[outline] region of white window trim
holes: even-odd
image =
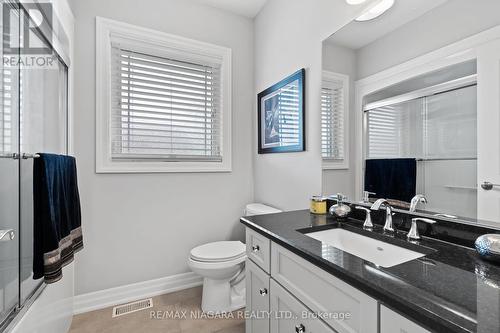
[[[178,173],[193,172],[232,172],[231,121],[231,49],[165,33],[104,18],[96,17],[96,173],[167,173],[174,172]],[[177,162],[155,161],[112,161],[111,156],[111,138],[110,134],[111,108],[111,35],[115,39],[125,42],[137,49],[142,49],[153,55],[162,55],[165,51],[178,53],[184,57],[186,53],[199,59],[217,61],[221,64],[222,103],[221,108],[222,117],[221,121],[222,133],[221,148],[222,162]]]
[[[348,75],[333,72],[324,70],[323,73],[322,80],[330,81],[334,81],[341,82],[343,87],[344,113],[344,125],[343,123],[344,129],[344,159],[340,160],[334,160],[322,159],[322,170],[340,170],[349,169],[349,137],[350,133],[349,128],[349,121],[350,99],[350,79]]]

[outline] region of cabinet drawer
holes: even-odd
[[[314,317],[310,311],[302,304],[277,283],[271,279],[271,288],[272,292],[270,300],[271,304],[271,332],[276,333],[292,333],[296,332],[301,333],[336,333],[332,328],[319,319]]]
[[[248,228],[246,230],[246,247],[248,258],[249,258],[266,272],[270,274],[270,245],[271,241],[267,238],[252,230]]]
[[[324,321],[340,333],[376,333],[378,325],[377,302],[372,298],[303,259],[275,243],[271,244],[271,276],[315,313],[326,313],[331,316]]]
[[[269,333],[269,317],[266,315],[269,313],[270,303],[270,276],[261,269],[250,260],[246,259],[246,264],[246,311],[251,314],[250,318],[246,319],[246,333]]]
[[[382,305],[380,307],[380,320],[381,332],[388,333],[430,333],[429,331],[421,327],[415,323],[411,321]]]

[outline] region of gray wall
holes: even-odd
[[[123,0],[72,0],[71,4],[75,17],[76,42],[74,68],[76,80],[74,93],[75,111],[74,121],[75,127],[74,149],[78,161],[85,249],[77,256],[75,295],[187,272],[187,260],[191,247],[211,241],[243,238],[243,229],[238,221],[243,212],[245,204],[253,200],[252,163],[252,129],[250,125],[254,119],[253,68],[253,25],[251,20],[185,1]],[[233,50],[233,169],[232,173],[154,174],[95,174],[95,16],[100,16],[228,47]]]
[[[500,0],[482,0],[478,1],[464,0],[449,0],[447,3],[429,12],[389,34],[358,50],[358,78],[363,78],[414,58],[458,41],[500,24]]]
[[[306,152],[294,153],[257,155],[256,150],[256,135],[254,134],[254,163],[255,199],[287,210],[307,208],[309,197],[314,194],[320,194],[322,189],[322,179],[320,141],[320,109],[321,55],[322,41],[334,32],[360,14],[363,10],[362,6],[349,6],[343,1],[319,0],[298,1],[280,0],[270,0],[255,20],[255,88],[257,93],[261,91],[301,68],[306,68],[306,85],[307,89],[306,112]],[[254,119],[254,133],[256,124]]]
[[[350,143],[348,148],[350,157],[349,169],[335,170],[324,169],[322,173],[322,195],[329,195],[337,193],[342,193],[350,198],[354,198],[354,173],[356,160],[355,152],[353,143],[355,139],[355,131],[354,121],[355,123],[354,110],[355,95],[354,85],[357,75],[357,63],[356,54],[354,50],[348,48],[335,45],[331,43],[324,42],[322,53],[322,69],[328,71],[348,75],[350,80],[350,97],[349,124],[349,137]]]

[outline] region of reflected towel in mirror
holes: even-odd
[[[370,159],[366,160],[365,173],[365,191],[374,192],[374,197],[397,200],[406,202],[410,202],[413,197],[416,193],[416,179],[417,175],[416,164],[416,159],[412,158],[400,158],[396,159]]]

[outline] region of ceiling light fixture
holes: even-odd
[[[388,10],[394,5],[395,1],[396,0],[382,0],[381,2],[357,18],[356,21],[367,21],[372,20],[378,17],[384,13]],[[354,0],[348,0],[351,1],[356,1]]]
[[[363,3],[367,1],[368,0],[346,0],[346,3],[350,5],[358,5]]]

